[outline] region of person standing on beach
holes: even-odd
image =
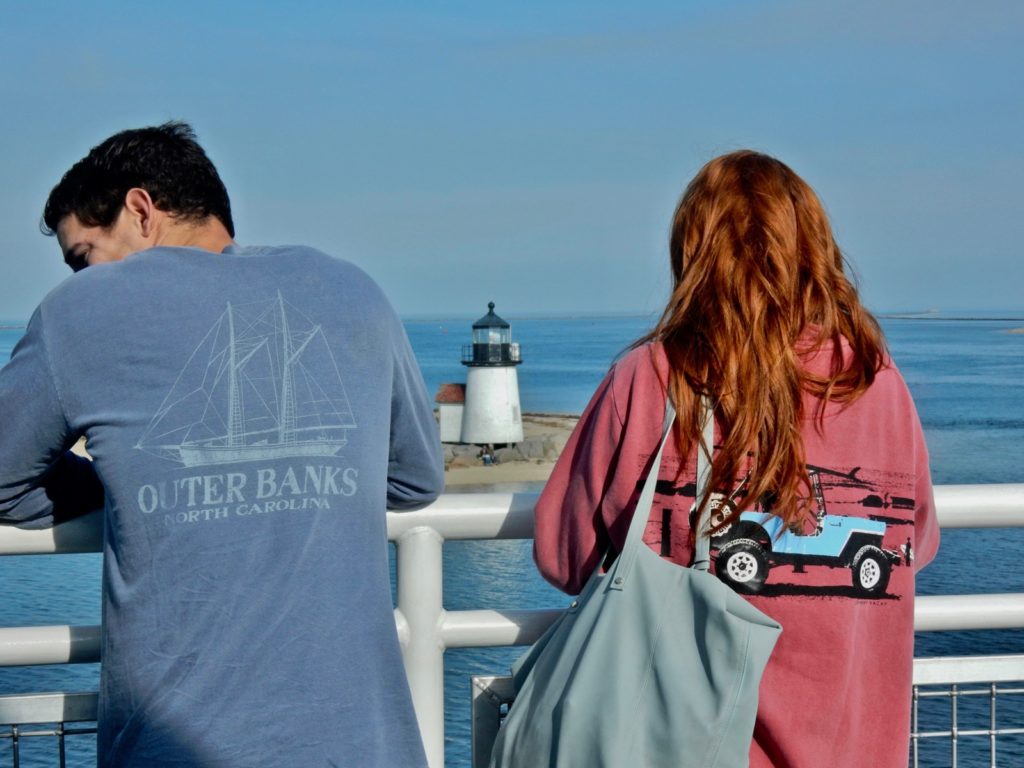
[[[184,122],[121,132],[101,143],[66,173],[45,204],[45,232],[56,235],[66,262],[77,272],[44,298],[0,377],[0,521],[41,528],[102,508],[104,530],[102,663],[98,726],[98,763],[102,766],[426,766],[400,653],[390,596],[384,510],[422,508],[444,488],[439,437],[421,375],[400,321],[376,283],[352,264],[304,247],[245,247],[235,244],[229,198],[216,170]],[[68,451],[84,435],[92,463]]]

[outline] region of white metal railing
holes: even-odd
[[[925,759],[922,753],[926,747],[942,747],[951,768],[958,768],[961,749],[969,742],[973,765],[979,765],[984,743],[987,747],[989,766],[1021,765],[1020,737],[1024,735],[1024,726],[1001,724],[997,715],[999,701],[1005,704],[1012,696],[1019,711],[1024,700],[1024,656],[1001,656],[945,657],[914,659],[914,682],[911,709],[911,767],[919,768]],[[948,727],[937,727],[938,719],[934,710],[929,718],[921,715],[922,706],[929,701],[949,704],[942,724],[949,723]],[[998,737],[1017,737],[1015,755],[1008,755],[999,749]],[[965,727],[965,721],[974,727]]]
[[[444,765],[444,653],[447,648],[522,645],[533,643],[561,611],[557,610],[444,610],[442,582],[442,546],[447,540],[532,538],[535,494],[486,493],[482,494],[446,494],[428,508],[416,512],[388,513],[388,537],[396,546],[397,584],[396,624],[403,649],[404,661],[430,766],[440,768]],[[1024,527],[1024,484],[937,486],[935,491],[939,522],[945,528]],[[916,600],[915,629],[922,631],[1024,627],[1024,594],[924,596]],[[97,627],[0,628],[0,666],[99,661],[99,632]],[[101,521],[98,513],[61,526],[57,536],[53,530],[30,531],[0,527],[0,555],[84,552],[100,551]],[[0,698],[0,722],[53,722],[13,717],[20,712],[27,715],[44,704],[27,697]],[[1005,657],[996,679],[1024,679],[1024,657]],[[69,695],[53,694],[44,701],[46,712],[61,711],[62,705],[71,707]]]

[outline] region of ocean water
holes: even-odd
[[[1009,332],[1024,325],[1024,320],[883,319],[891,350],[915,398],[929,446],[933,476],[936,484],[1024,482],[1024,335]],[[580,413],[613,360],[654,321],[649,317],[507,318],[522,349],[523,363],[518,370],[524,412]],[[0,558],[0,580],[6,597],[0,604],[0,626],[99,623],[99,555],[71,555],[59,557]],[[444,577],[447,609],[555,607],[566,605],[566,598],[543,582],[534,570],[529,542],[451,542],[445,546]],[[945,531],[939,557],[918,577],[919,594],[1024,592],[1024,529],[980,531]],[[469,765],[469,675],[504,673],[520,649],[456,649],[446,653],[446,710],[447,766],[465,768]],[[444,382],[466,380],[460,361],[461,345],[469,342],[471,319],[436,318],[408,320],[405,324],[431,394]],[[943,633],[919,633],[916,639],[917,656],[1024,653],[1024,630]],[[28,669],[0,669],[0,692],[95,689],[98,672],[97,664]],[[960,739],[959,766],[988,766],[987,738]],[[961,727],[986,727],[989,715],[987,702],[960,699]],[[1024,736],[1000,738],[999,766],[1024,766]],[[1000,702],[999,725],[1024,727],[1024,702],[1019,695]],[[56,765],[56,750],[47,745],[22,745],[23,766]],[[950,765],[948,739],[921,744],[922,766]],[[931,718],[937,728],[948,727],[949,701],[935,700],[922,705],[921,718]],[[6,360],[22,329],[0,325],[0,360]],[[89,765],[92,747],[71,741],[68,765]],[[522,483],[511,490],[535,491],[541,486]],[[0,763],[11,746],[0,743]]]

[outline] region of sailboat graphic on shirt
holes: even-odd
[[[295,457],[328,457],[336,455],[347,442],[347,431],[357,427],[342,380],[322,329],[283,299],[280,290],[273,301],[235,306],[230,303],[194,351],[164,401],[135,447],[189,467]]]

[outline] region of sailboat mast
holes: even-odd
[[[237,371],[237,362],[235,333],[232,308],[229,301],[227,307],[227,314],[229,334],[229,359],[228,363],[229,373],[229,398],[227,440],[227,445],[232,447],[241,445],[244,419],[242,407],[242,400],[239,390]]]
[[[283,341],[282,368],[282,380],[281,409],[279,425],[279,443],[284,444],[294,440],[295,414],[295,401],[292,378],[291,361],[292,355],[290,333],[282,295],[278,290],[277,295],[280,314]]]

